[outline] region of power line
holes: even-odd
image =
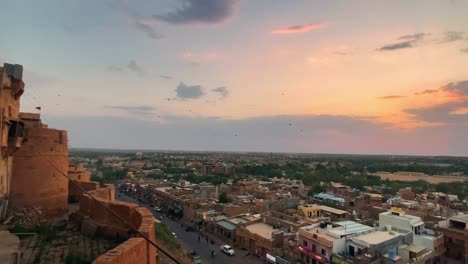
[[[167,256],[173,261],[177,264],[180,264],[180,262],[160,247],[137,229],[116,213],[106,205],[98,200],[80,185],[70,178],[67,174],[62,171],[46,156],[39,152],[38,152],[40,156],[44,157],[52,167],[54,167],[59,173],[65,177],[70,181],[84,193],[91,197],[94,200],[100,205],[103,207],[114,216],[118,218],[121,222],[128,226],[131,230],[135,232],[145,239],[145,240],[156,248],[161,252]]]

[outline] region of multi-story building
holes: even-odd
[[[411,243],[415,246],[423,247],[424,248],[431,252],[433,258],[439,258],[444,252],[444,236],[439,232],[425,228],[425,224],[420,217],[406,214],[399,208],[392,208],[391,211],[381,213],[379,216],[379,227],[382,229],[391,229],[399,231],[409,237],[407,242]]]
[[[346,238],[349,236],[367,233],[375,230],[374,228],[351,221],[341,221],[343,222],[327,223],[324,222],[300,228],[298,234],[298,239],[300,244],[298,247],[301,257],[301,262],[308,264],[330,263],[332,254],[338,254],[346,251]]]
[[[468,214],[454,216],[446,220],[439,222],[439,230],[443,233],[444,237],[445,244],[446,250],[446,255],[451,258],[462,261],[462,263],[468,263]]]
[[[299,213],[305,217],[310,218],[325,218],[323,217],[329,218],[333,221],[338,221],[347,219],[350,215],[347,211],[342,210],[327,206],[321,205],[317,205],[313,204],[315,205],[308,205],[300,206],[298,207]]]
[[[239,247],[243,248],[256,255],[266,260],[267,255],[276,256],[281,256],[283,252],[284,241],[286,236],[294,236],[294,233],[287,233],[286,234],[287,230],[278,229],[268,224],[262,222],[262,220],[258,220],[242,224],[236,229],[236,243]]]
[[[346,244],[346,249],[344,252],[345,255],[350,256],[351,259],[361,256],[365,254],[365,252],[378,252],[378,255],[382,256],[388,260],[392,263],[398,263],[401,257],[397,255],[398,249],[400,245],[404,244],[404,237],[399,232],[393,231],[376,231],[354,237],[352,237]]]

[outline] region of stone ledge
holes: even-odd
[[[156,248],[141,237],[131,237],[135,235],[129,228],[113,215],[106,210],[92,198],[88,195],[83,195],[80,199],[80,210],[74,218],[80,220],[82,224],[84,220],[91,221],[98,226],[97,233],[110,237],[125,237],[130,239],[96,259],[93,263],[98,264],[116,263],[121,264],[127,263],[148,264],[156,264]],[[98,195],[103,193],[112,194],[113,186],[109,186],[100,189],[88,192],[92,195],[99,194],[95,196],[98,201],[103,203],[129,223],[150,240],[155,241],[155,222],[153,214],[147,209],[136,204],[132,203],[122,202],[111,199],[102,199],[108,195]]]
[[[107,264],[111,263],[116,264],[127,264],[125,263],[145,264],[147,263],[146,258],[142,257],[146,252],[146,243],[145,239],[141,238],[131,238],[103,255],[99,256],[92,264]]]

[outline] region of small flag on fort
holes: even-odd
[[[40,111],[41,110],[41,106],[37,106],[37,107],[34,108]]]

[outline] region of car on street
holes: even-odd
[[[160,207],[154,207],[154,211],[159,212],[163,211],[162,210]]]
[[[233,256],[235,253],[234,249],[231,246],[227,245],[222,245],[220,248],[222,252],[230,256]]]
[[[194,264],[202,264],[202,262],[200,257],[201,256],[197,255],[198,254],[194,251],[188,254],[188,255],[192,260]]]

